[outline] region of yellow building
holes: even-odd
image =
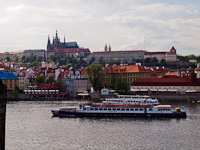
[[[19,86],[19,78],[12,73],[10,72],[0,72],[0,79],[3,81],[1,82],[7,86],[7,90],[12,90],[16,87],[14,86]]]
[[[117,79],[121,79],[123,83],[124,82],[127,83],[129,86],[136,80],[140,78],[150,78],[151,76],[151,71],[150,71],[146,69],[142,66],[136,65],[129,65],[125,66],[108,66],[104,68],[105,75],[104,78],[104,82],[107,86],[108,85],[114,84]]]

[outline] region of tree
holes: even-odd
[[[95,57],[92,57],[89,62],[89,66],[90,65],[95,61]]]
[[[9,62],[10,61],[10,57],[6,56],[5,55],[4,60],[5,62]]]
[[[116,81],[114,87],[117,92],[121,94],[127,94],[129,89],[129,87],[127,83],[126,82],[122,82],[122,80],[120,76]]]
[[[17,63],[19,62],[19,57],[15,54],[13,57],[13,61]]]
[[[150,58],[147,58],[143,61],[145,61],[145,63],[150,63]]]
[[[89,80],[92,85],[94,89],[94,91],[97,91],[101,89],[101,87],[104,75],[103,70],[103,69],[102,65],[98,64],[93,64],[89,66],[86,68],[86,71],[89,77]]]
[[[34,81],[36,83],[45,83],[45,78],[43,74],[41,74],[37,76]]]
[[[166,66],[167,64],[167,63],[163,58],[160,63],[162,66]]]
[[[55,55],[49,55],[48,57],[48,61],[56,62],[57,58]]]
[[[47,83],[54,83],[55,82],[54,78],[55,80],[54,75],[55,74],[49,74],[45,81]]]
[[[99,62],[103,67],[105,64],[103,57],[99,57]]]
[[[14,90],[13,88],[13,93],[16,97],[19,93],[22,93],[22,89],[21,91],[19,87],[15,85]]]
[[[58,78],[55,84],[60,87],[62,92],[66,92],[67,90],[67,86],[63,80],[62,78]]]

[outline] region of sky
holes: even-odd
[[[152,52],[157,51],[169,51],[173,45],[177,49],[177,54],[182,55],[189,55],[191,54],[200,55],[200,5],[199,0],[0,0],[0,53],[7,52],[30,49],[46,49],[48,37],[49,35],[51,42],[57,30],[61,42],[64,42],[64,35],[67,43],[76,41],[80,47],[89,48],[92,52],[103,51],[105,44],[110,45],[113,51],[122,50],[144,50]]]

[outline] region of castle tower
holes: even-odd
[[[172,54],[176,54],[176,50],[173,45],[171,49],[170,50],[171,55]]]

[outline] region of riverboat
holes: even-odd
[[[157,117],[176,118],[186,118],[186,111],[182,109],[177,107],[173,109],[171,105],[158,105],[154,106],[146,104],[139,105],[129,104],[106,104],[106,106],[103,102],[100,106],[100,104],[96,104],[88,105],[81,104],[79,108],[60,108],[60,110],[52,110],[52,113],[54,117],[58,116],[59,117]]]
[[[141,95],[117,95],[117,97],[107,98],[104,100],[103,99],[103,103],[107,103],[112,104],[110,103],[126,104],[142,104],[155,105],[159,105],[159,102],[157,98],[151,98],[150,96],[144,95],[145,96]]]

